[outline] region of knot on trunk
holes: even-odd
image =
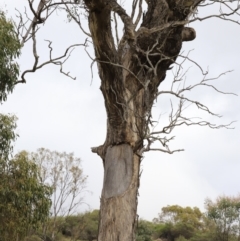
[[[182,41],[191,41],[195,39],[196,37],[196,31],[192,28],[188,27],[184,27],[182,31]]]

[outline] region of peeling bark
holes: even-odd
[[[132,175],[133,161],[133,152],[132,147],[126,144],[122,144],[122,145],[109,146],[106,153],[105,160],[104,187],[102,193],[102,197],[106,199],[111,197],[115,197],[124,194],[124,193],[128,188],[131,182]]]

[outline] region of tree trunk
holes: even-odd
[[[143,16],[143,20],[139,30],[135,31],[136,25],[121,6],[114,0],[84,0],[89,12],[88,19],[101,81],[101,90],[104,97],[107,116],[107,135],[104,145],[91,149],[102,158],[104,167],[104,181],[101,200],[99,231],[98,241],[130,241],[135,240],[135,235],[138,186],[139,188],[139,169],[143,148],[143,142],[148,134],[152,106],[157,95],[159,85],[164,80],[170,65],[174,63],[182,47],[182,41],[189,41],[194,39],[196,35],[194,29],[184,26],[185,20],[189,14],[200,1],[196,0],[182,0],[177,2],[172,0],[148,0],[148,10]],[[111,29],[111,12],[118,14],[124,24],[124,35],[116,47]]]

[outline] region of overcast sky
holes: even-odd
[[[20,136],[15,145],[15,152],[22,150],[35,151],[41,147],[59,151],[73,152],[82,159],[82,164],[85,174],[89,176],[88,181],[88,188],[93,194],[86,196],[85,201],[90,205],[91,209],[99,209],[103,177],[103,168],[101,159],[95,154],[91,153],[91,147],[104,143],[106,131],[106,115],[104,107],[103,98],[99,89],[100,83],[96,66],[93,70],[94,77],[92,81],[90,68],[91,62],[83,48],[79,47],[74,52],[64,68],[78,79],[72,80],[60,74],[57,66],[49,66],[44,68],[36,73],[27,75],[27,83],[16,86],[13,94],[9,95],[7,102],[0,106],[0,113],[15,113],[18,118],[18,132]],[[140,217],[150,220],[157,216],[163,206],[176,204],[184,206],[199,206],[203,211],[204,201],[206,197],[214,199],[219,195],[238,195],[240,188],[240,124],[237,122],[233,124],[234,130],[214,130],[204,127],[187,127],[183,126],[173,133],[176,137],[172,144],[172,148],[185,148],[184,152],[171,155],[155,152],[146,154],[141,167],[143,171],[140,182],[138,213]],[[185,43],[182,48],[186,51],[194,49],[190,56],[206,70],[208,69],[212,78],[227,70],[235,70],[219,80],[214,82],[220,89],[240,95],[240,26],[230,22],[226,22],[215,19],[194,24],[198,36],[193,42]],[[69,24],[61,12],[52,16],[39,33],[38,47],[41,62],[48,56],[47,44],[44,39],[53,40],[54,55],[62,54],[67,46],[71,44],[84,42],[85,37],[74,23]],[[210,121],[223,124],[240,119],[240,98],[235,96],[218,94],[211,90],[202,88],[191,95],[206,104],[214,111],[224,116],[219,120],[210,116]],[[32,66],[31,46],[29,42],[22,51],[20,62],[21,71]],[[159,99],[154,108],[154,116],[162,115],[168,117],[169,109],[169,98]],[[15,7],[22,10],[26,0],[0,0],[0,6],[8,10],[11,16]],[[201,80],[200,72],[195,68],[191,68],[187,77],[188,82]],[[171,71],[161,88],[167,88],[172,78]],[[80,211],[84,211],[87,207],[82,206]],[[93,56],[93,51],[89,47],[89,51]],[[194,110],[191,116],[197,116]],[[87,21],[83,19],[84,24],[87,25]],[[3,7],[5,2],[8,7]]]

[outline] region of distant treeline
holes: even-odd
[[[153,240],[163,241],[240,241],[240,197],[233,197],[221,196],[214,202],[209,199],[205,199],[205,204],[206,212],[201,212],[199,208],[195,207],[182,207],[178,205],[163,207],[158,216],[151,221],[141,219],[136,221],[136,241],[155,241]],[[98,209],[93,211],[82,214],[63,217],[58,217],[56,223],[57,231],[54,241],[65,241],[70,240],[77,241],[93,241],[97,239],[99,213]],[[53,226],[50,218],[44,240],[52,241],[51,236]],[[33,238],[29,237],[26,241],[38,241],[34,235]],[[44,235],[39,231],[37,234],[39,238],[44,238]]]

